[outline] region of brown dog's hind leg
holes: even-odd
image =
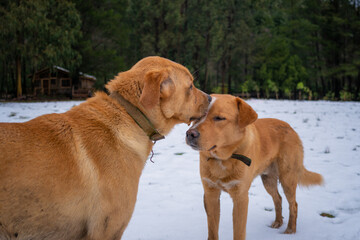
[[[273,200],[275,208],[276,217],[274,222],[272,223],[271,227],[274,228],[278,228],[283,225],[282,208],[282,199],[278,191],[277,185],[277,181],[278,177],[276,174],[271,174],[267,175],[261,175],[261,178],[264,186],[266,190],[271,196]]]

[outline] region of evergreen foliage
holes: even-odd
[[[119,72],[128,69],[141,58],[151,55],[158,55],[171,59],[188,67],[196,79],[196,85],[206,92],[228,93],[256,97],[302,99],[360,100],[360,0],[225,0],[107,0],[103,1],[85,0],[4,0],[0,4],[0,95],[20,96],[22,92],[32,94],[32,81],[27,77],[40,68],[58,65],[75,72],[85,72],[98,77],[96,87],[100,89]]]
[[[27,77],[28,74],[37,70],[42,67],[56,65],[64,66],[70,69],[74,69],[81,61],[81,55],[74,48],[74,44],[77,43],[81,34],[80,27],[81,19],[73,3],[65,1],[47,0],[34,0],[30,1],[22,0],[15,1],[3,1],[0,5],[0,60],[2,65],[0,77],[0,93],[14,93],[15,96],[21,97],[22,93],[22,89],[26,90],[31,85]]]

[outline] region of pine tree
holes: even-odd
[[[3,43],[0,47],[5,56],[3,64],[10,67],[12,62],[15,62],[14,67],[9,68],[5,71],[15,71],[16,75],[17,89],[16,97],[21,97],[22,93],[22,86],[21,75],[27,73],[22,71],[23,67],[27,61],[31,69],[36,69],[42,66],[63,65],[64,67],[73,68],[79,63],[80,55],[73,49],[73,45],[77,40],[80,35],[80,18],[73,4],[69,2],[52,0],[47,1],[41,0],[28,1],[24,0],[18,0],[16,1],[6,1],[0,6],[1,38]]]

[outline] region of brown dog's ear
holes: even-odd
[[[160,98],[165,99],[171,96],[175,91],[175,85],[173,81],[169,76],[168,78],[167,78],[161,82],[160,87]]]
[[[155,105],[159,103],[160,97],[166,98],[172,94],[175,88],[175,86],[173,82],[169,76],[169,71],[166,69],[162,70],[156,70],[148,72],[145,76],[144,82],[144,86],[140,98],[140,102],[145,108],[150,109],[154,107]]]
[[[237,97],[236,99],[238,108],[239,110],[239,124],[240,128],[244,128],[248,125],[252,123],[257,120],[258,116],[257,114],[250,105],[248,105],[245,101],[240,98]]]

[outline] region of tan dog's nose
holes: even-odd
[[[188,140],[190,140],[190,141],[195,139],[199,137],[200,135],[200,133],[195,129],[189,129],[186,133]]]
[[[192,147],[192,148],[197,149],[198,145],[198,141],[200,134],[196,129],[189,129],[186,133],[186,143]]]

